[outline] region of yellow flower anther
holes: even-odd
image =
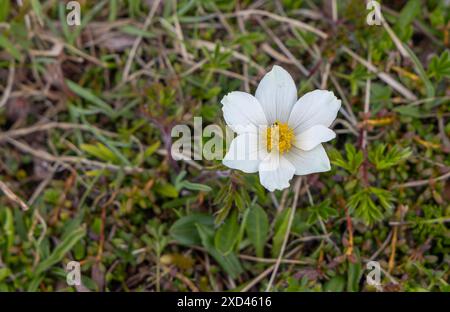
[[[290,150],[294,136],[294,131],[289,127],[287,123],[281,123],[277,121],[273,124],[267,128],[267,148],[268,152],[272,152],[272,148],[276,148],[280,154],[282,154]]]

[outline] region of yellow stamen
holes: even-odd
[[[267,128],[267,148],[268,152],[272,152],[272,148],[276,148],[280,154],[282,154],[290,150],[294,136],[294,131],[289,127],[287,123],[281,123],[277,121],[274,124]]]

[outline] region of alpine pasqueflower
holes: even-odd
[[[307,93],[297,100],[297,91],[296,86],[290,74],[280,66],[275,65],[271,71],[264,76],[256,90],[255,96],[244,92],[236,91],[229,93],[222,99],[224,119],[229,127],[238,134],[233,140],[228,151],[223,160],[223,164],[230,168],[237,169],[247,173],[259,172],[260,182],[268,191],[281,190],[289,186],[289,182],[294,175],[303,175],[330,170],[330,163],[327,155],[321,143],[335,139],[336,133],[329,128],[335,119],[342,103],[334,96],[333,92],[322,90],[317,90]]]

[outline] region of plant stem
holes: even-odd
[[[276,275],[284,253],[286,247],[290,232],[293,221],[295,215],[299,194],[302,178],[298,177],[295,183],[294,187],[295,193],[293,202],[292,209],[289,219],[288,225],[285,234],[283,243],[274,268],[266,290],[268,292],[270,291]]]

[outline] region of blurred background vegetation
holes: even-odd
[[[167,0],[81,0],[81,26],[67,26],[65,1],[43,0],[0,0],[0,280],[0,291],[215,291],[219,290],[334,291],[376,291],[366,283],[366,262],[380,261],[383,291],[449,291],[450,205],[450,107],[449,2],[445,0],[380,1],[385,22],[370,27],[365,20],[370,11],[361,0],[256,0]],[[326,146],[333,163],[331,172],[303,177],[283,192],[269,193],[260,186],[258,176],[229,170],[218,161],[173,161],[170,156],[171,130],[175,124],[193,125],[193,116],[202,116],[204,126],[214,123],[224,126],[220,100],[227,92],[239,90],[253,93],[259,80],[275,63],[284,67],[294,76],[300,95],[317,88],[332,90],[344,103],[334,127],[338,138]],[[65,268],[71,259],[81,263],[82,286],[67,286]],[[292,206],[296,207],[292,230],[284,253],[280,255]],[[278,258],[279,266],[270,282]]]

